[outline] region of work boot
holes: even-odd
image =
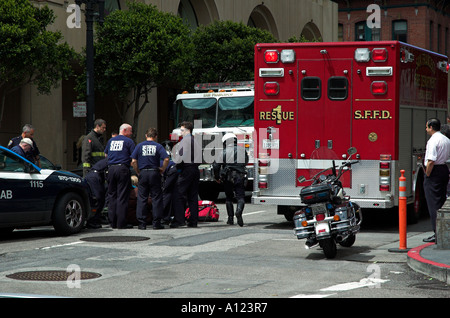
[[[226,201],[226,206],[228,217],[227,224],[232,225],[234,224],[234,209],[233,202],[231,201]]]
[[[236,212],[236,216],[238,225],[242,227],[244,223],[243,222],[242,214],[244,209],[245,203],[245,201],[243,200],[238,200]]]

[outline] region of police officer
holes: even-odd
[[[191,122],[183,122],[180,126],[181,134],[183,138],[179,143],[174,146],[173,151],[173,160],[176,164],[177,169],[179,173],[176,186],[177,190],[173,193],[174,197],[173,201],[174,207],[174,219],[171,224],[173,228],[181,226],[185,224],[185,207],[187,202],[190,212],[190,216],[187,225],[189,227],[197,227],[198,219],[198,189],[200,176],[198,167],[202,161],[201,147],[192,135],[193,125]]]
[[[12,149],[14,147],[19,145],[20,141],[24,138],[29,138],[32,142],[33,143],[31,151],[27,152],[25,158],[29,160],[30,162],[34,163],[40,167],[40,162],[39,158],[40,152],[33,138],[34,138],[34,134],[35,130],[33,126],[30,124],[25,124],[22,129],[22,134],[19,136],[12,138],[9,142],[7,147],[8,149]]]
[[[168,155],[163,146],[156,142],[157,138],[157,132],[156,128],[149,128],[146,133],[146,141],[139,143],[134,150],[131,156],[132,160],[132,165],[139,178],[136,214],[138,222],[138,228],[143,230],[146,229],[147,209],[147,202],[150,193],[152,201],[153,229],[163,229],[164,227],[161,223],[163,216],[163,201],[161,183],[161,173],[163,173],[169,162]],[[163,159],[163,164],[160,168],[160,160]]]
[[[93,200],[92,205],[92,211],[95,214],[87,220],[86,228],[97,229],[101,228],[101,214],[105,205],[106,190],[105,183],[106,174],[107,168],[107,160],[108,159],[104,158],[93,165],[87,174],[85,178],[89,186]]]
[[[243,227],[243,220],[242,215],[244,208],[245,202],[246,165],[249,161],[248,155],[244,147],[238,146],[237,141],[237,137],[232,133],[227,133],[222,137],[223,150],[218,152],[215,163],[213,165],[215,179],[219,182],[223,182],[226,196],[226,206],[228,218],[227,223],[231,225],[234,224],[234,213],[233,198],[235,197],[237,201],[236,217],[239,226]]]
[[[108,189],[107,193],[108,197],[108,216],[111,227],[120,229],[129,228],[127,225],[127,214],[131,183],[131,170],[130,172],[131,155],[135,147],[134,143],[130,138],[132,135],[132,126],[125,123],[120,126],[119,135],[110,139],[107,144],[104,151],[107,157],[108,169],[108,174],[107,178],[108,184]]]
[[[87,173],[95,163],[105,158],[104,150],[103,135],[106,129],[106,124],[105,120],[101,119],[96,119],[94,123],[94,129],[88,134],[84,138],[82,144],[82,152],[81,157],[83,164],[83,176],[85,177]]]

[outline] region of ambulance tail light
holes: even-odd
[[[260,175],[259,178],[258,184],[258,188],[263,189],[268,189],[268,184],[267,175]]]
[[[264,85],[264,93],[267,95],[278,95],[279,91],[279,84],[276,82],[266,82]]]
[[[379,171],[379,191],[390,191],[391,189],[391,155],[387,154],[382,154],[381,156],[380,154]]]
[[[388,57],[388,53],[386,48],[373,48],[371,56],[373,61],[376,62],[384,62],[386,61]]]
[[[267,189],[268,187],[268,178],[270,163],[270,159],[268,154],[264,153],[260,153],[259,155],[258,162],[258,172],[259,176],[258,181],[258,188],[263,189]]]
[[[387,93],[387,83],[384,81],[373,81],[371,85],[371,91],[373,95],[383,95]]]
[[[279,59],[279,52],[276,50],[266,50],[264,54],[264,58],[266,63],[278,63]]]

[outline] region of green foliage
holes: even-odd
[[[46,6],[41,8],[33,7],[29,0],[0,0],[0,93],[2,97],[25,84],[30,83],[37,85],[38,91],[49,95],[52,87],[56,87],[62,78],[67,78],[71,73],[70,63],[75,57],[74,51],[65,43],[61,43],[62,37],[61,32],[46,31],[47,27],[54,22],[55,17],[53,11]]]
[[[229,21],[216,21],[210,25],[199,27],[193,35],[192,39],[195,50],[193,57],[192,64],[193,79],[197,82],[221,82],[247,80],[253,79],[254,75],[254,46],[258,43],[272,43],[278,41],[267,31],[247,26],[242,23],[237,23]]]
[[[102,26],[97,26],[96,41],[94,45],[95,53],[95,85],[98,92],[104,95],[112,95],[116,97],[116,108],[119,114],[123,119],[129,108],[134,107],[134,115],[133,130],[135,135],[138,129],[138,119],[139,115],[149,102],[149,93],[153,87],[175,85],[179,86],[190,77],[189,61],[191,49],[190,31],[180,18],[172,14],[159,11],[156,6],[140,3],[130,2],[126,11],[116,10],[106,17]],[[78,85],[78,93],[85,85]],[[86,79],[82,76],[81,81]]]
[[[105,19],[103,26],[98,28],[97,39],[95,46],[95,63],[97,88],[103,93],[117,92],[121,99],[126,99],[131,91],[138,89],[150,89],[155,86],[181,83],[190,75],[187,61],[190,48],[189,29],[183,24],[181,19],[171,14],[158,11],[155,6],[138,3],[130,3],[127,11],[115,11]]]

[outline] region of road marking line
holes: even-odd
[[[64,244],[56,245],[45,247],[35,248],[38,249],[43,250],[59,247],[61,247],[75,245],[80,244],[85,242],[83,241],[79,241],[75,242],[69,243]]]
[[[260,211],[251,212],[247,213],[243,213],[243,215],[249,215],[262,213],[267,212],[266,210],[262,210]]]
[[[353,282],[334,285],[326,288],[320,289],[320,291],[346,291],[358,288],[367,287],[374,287],[379,286],[379,284],[387,282],[388,280],[379,279],[373,278],[366,278],[362,279],[358,282]]]

